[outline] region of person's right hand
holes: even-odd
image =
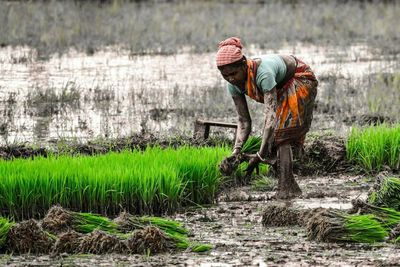
[[[236,155],[230,155],[232,156],[225,157],[221,162],[219,165],[220,172],[225,175],[230,175],[232,171],[232,163],[236,157]]]

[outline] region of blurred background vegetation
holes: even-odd
[[[51,1],[0,1],[0,46],[27,45],[36,48],[41,56],[57,52],[62,52],[71,47],[91,54],[105,46],[117,45],[130,50],[133,54],[154,53],[176,53],[183,49],[195,52],[214,51],[219,41],[233,35],[241,37],[245,44],[254,44],[264,48],[275,48],[284,45],[300,43],[322,45],[338,45],[345,46],[359,41],[394,54],[399,52],[400,32],[397,27],[400,8],[399,1],[343,1],[335,0],[325,1],[307,0],[301,1],[297,0],[263,1],[257,0],[243,1],[129,1],[119,0],[97,1]]]

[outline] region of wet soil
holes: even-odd
[[[175,215],[173,219],[183,221],[192,233],[191,239],[204,243],[210,243],[215,247],[212,251],[198,254],[184,251],[176,253],[163,253],[152,256],[112,254],[108,255],[88,255],[70,256],[63,254],[56,257],[27,255],[15,256],[4,256],[0,259],[0,263],[9,266],[63,266],[67,265],[80,266],[107,265],[130,266],[284,266],[356,266],[396,266],[400,260],[400,247],[387,243],[373,245],[357,244],[343,244],[308,241],[306,227],[293,225],[280,227],[274,226],[262,226],[263,215],[268,207],[277,206],[297,210],[304,215],[307,210],[321,208],[330,208],[347,210],[352,207],[351,200],[357,198],[365,198],[373,181],[366,176],[333,175],[318,177],[314,176],[296,177],[303,192],[303,196],[291,201],[277,201],[272,198],[274,192],[267,192],[255,191],[250,187],[242,187],[223,192],[220,197],[217,205],[187,209]],[[323,197],[313,198],[313,192],[322,192],[328,194]]]

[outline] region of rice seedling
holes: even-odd
[[[309,219],[307,226],[307,235],[309,239],[314,239],[325,242],[345,242],[368,243],[382,242],[388,235],[388,230],[381,224],[376,216],[371,214],[365,215],[351,215],[339,212],[329,211],[325,211],[314,215],[313,217]]]
[[[50,156],[46,158],[40,157],[33,159],[15,159],[11,161],[0,160],[0,204],[6,212],[0,215],[11,215],[15,218],[21,219],[41,215],[53,205],[58,204],[71,210],[90,211],[101,214],[116,214],[123,209],[136,214],[141,213],[159,213],[171,211],[181,205],[212,203],[216,194],[222,178],[216,165],[230,152],[227,147],[202,148],[182,147],[178,149],[153,147],[149,147],[143,151],[136,150],[92,156]]]
[[[259,150],[261,146],[262,140],[260,136],[250,136],[243,146],[241,150],[242,153],[253,154],[259,151]]]
[[[387,177],[377,181],[377,185],[374,186],[374,190],[372,190],[369,194],[367,201],[370,204],[380,207],[390,208],[400,212],[400,178],[391,177]]]
[[[383,166],[388,166],[393,169],[399,169],[400,163],[400,124],[398,124],[391,126],[384,124],[377,126],[373,126],[363,129],[357,128],[353,128],[347,141],[346,148],[347,158],[352,161],[358,164],[367,170],[372,171],[374,170],[379,171],[383,169]]]
[[[251,182],[251,186],[253,190],[264,191],[271,191],[276,185],[276,181],[271,178],[267,176],[261,175],[260,174],[259,178],[255,179]]]
[[[9,219],[2,217],[0,217],[0,250],[2,249],[5,244],[7,237],[8,234],[12,226],[15,225],[15,222],[9,220]]]

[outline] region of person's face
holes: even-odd
[[[244,85],[246,78],[247,74],[246,70],[245,65],[235,66],[226,65],[226,66],[219,67],[221,74],[225,80],[232,84],[236,86],[241,87]]]

